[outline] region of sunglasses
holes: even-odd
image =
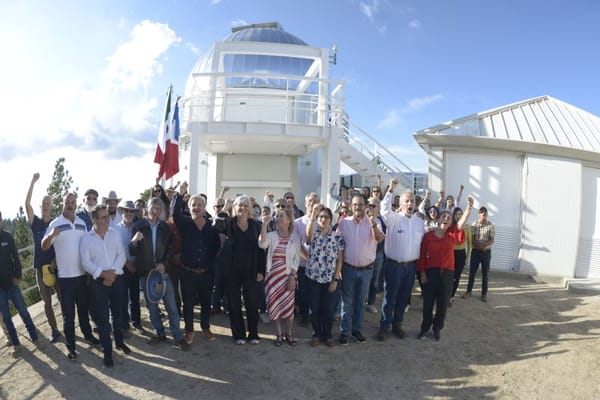
[[[213,208],[220,209],[224,207],[223,205],[213,205]]]
[[[285,208],[285,206],[281,204],[277,204],[273,207],[278,208]]]

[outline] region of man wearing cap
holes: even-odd
[[[53,262],[55,257],[53,246],[47,251],[42,250],[41,243],[51,219],[52,201],[50,196],[43,196],[41,204],[41,219],[35,214],[31,205],[31,200],[35,183],[39,180],[39,173],[35,173],[32,178],[26,197],[25,204],[25,208],[28,222],[30,225],[33,236],[34,254],[33,266],[36,272],[36,280],[40,295],[43,301],[45,314],[48,322],[51,328],[51,334],[48,340],[52,343],[56,343],[60,336],[52,303],[53,288],[56,293],[59,300],[61,299],[60,286],[57,282],[52,286],[47,285],[44,281],[43,276],[43,266],[53,271],[55,266]]]
[[[109,227],[115,228],[121,220],[121,216],[117,209],[118,205],[122,198],[119,198],[114,190],[109,192],[108,197],[103,197],[103,204],[107,205],[109,216]]]
[[[132,238],[129,245],[130,254],[136,257],[136,265],[147,306],[149,311],[151,324],[157,335],[150,340],[149,344],[156,344],[167,340],[159,309],[158,304],[150,301],[147,284],[150,272],[155,270],[162,275],[166,289],[163,298],[163,302],[167,311],[171,331],[176,345],[182,350],[188,350],[189,346],[184,339],[180,326],[179,314],[175,302],[174,289],[166,269],[171,265],[172,249],[171,245],[172,237],[171,231],[167,224],[159,219],[163,205],[162,199],[154,196],[148,203],[146,218],[139,221],[132,227]]]
[[[130,327],[130,322],[138,330],[143,331],[141,323],[139,277],[136,270],[135,257],[130,254],[128,246],[132,236],[132,230],[137,209],[132,200],[123,200],[119,203],[118,210],[123,219],[119,223],[116,228],[120,235],[121,241],[126,249],[127,259],[123,271],[124,285],[122,307],[123,330],[126,334]]]
[[[188,205],[192,217],[184,215],[184,206],[182,194],[175,195],[173,210],[173,217],[176,225],[181,235],[182,245],[180,278],[183,302],[183,312],[185,324],[185,339],[188,344],[192,343],[194,334],[193,323],[193,314],[196,298],[200,298],[201,310],[201,328],[206,339],[214,341],[214,336],[210,329],[210,314],[211,298],[214,281],[214,272],[212,268],[218,251],[220,247],[220,241],[217,231],[213,229],[211,222],[206,219],[206,203],[204,197],[197,195],[191,196]]]
[[[87,278],[81,260],[79,249],[80,240],[87,231],[84,221],[75,215],[76,203],[76,197],[74,193],[69,193],[64,197],[62,214],[51,221],[41,244],[42,250],[49,250],[52,245],[55,251],[58,274],[62,297],[61,305],[63,318],[63,329],[65,336],[65,342],[68,350],[67,355],[69,359],[75,360],[77,356],[75,350],[75,330],[74,321],[76,304],[80,328],[86,340],[93,344],[99,344],[98,339],[93,336],[88,314],[89,303],[88,290],[86,284]]]
[[[98,196],[98,192],[94,189],[88,189],[84,195],[84,201],[83,208],[78,211],[76,215],[84,221],[86,225],[88,232],[92,227],[93,223],[91,217],[91,212],[97,204]]]
[[[14,347],[13,356],[18,358],[20,351],[20,342],[10,314],[9,305],[10,300],[20,315],[29,333],[31,339],[39,349],[43,346],[41,341],[38,337],[36,329],[29,313],[17,280],[21,279],[22,269],[21,263],[14,239],[8,232],[4,231],[3,226],[2,214],[0,212],[0,311],[7,329],[11,342]]]
[[[491,248],[494,242],[495,236],[495,225],[488,220],[488,209],[483,206],[478,209],[478,220],[473,223],[471,227],[472,235],[472,249],[470,261],[469,276],[467,291],[463,294],[462,298],[470,298],[474,285],[475,278],[480,264],[481,265],[482,277],[482,285],[481,300],[487,303],[488,281],[491,259]]]
[[[114,229],[109,227],[107,205],[97,205],[92,211],[93,228],[82,237],[79,249],[84,270],[92,276],[91,289],[91,296],[95,306],[96,320],[98,325],[100,340],[104,354],[104,364],[107,368],[113,366],[109,316],[112,312],[112,325],[116,348],[128,355],[131,351],[123,340],[122,317],[122,306],[124,289],[123,266],[126,260],[125,247],[121,240],[120,234]]]

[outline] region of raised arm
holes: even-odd
[[[463,229],[466,223],[470,217],[471,212],[472,212],[474,200],[473,197],[469,196],[467,198],[467,206],[460,220],[458,221],[457,226],[458,229],[461,230]]]
[[[221,189],[221,190],[219,194],[218,198],[224,198],[226,192],[229,191],[230,188],[227,186],[223,186]]]
[[[39,179],[39,173],[34,173],[26,196],[25,202],[25,206],[27,218],[30,225],[33,223],[34,216],[34,212],[32,207],[31,205],[31,201],[33,190],[35,184]]]
[[[460,188],[458,194],[456,198],[455,205],[455,207],[460,207],[460,201],[463,193],[464,187],[464,185],[460,185]]]
[[[444,201],[445,195],[445,193],[442,189],[439,193],[439,197],[435,204],[434,204],[437,208],[441,210],[441,206],[443,201]]]
[[[421,214],[425,215],[426,214],[425,205],[429,202],[430,204],[431,192],[432,191],[428,190],[427,191],[423,200],[419,205],[418,210]]]

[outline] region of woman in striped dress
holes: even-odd
[[[297,271],[300,259],[300,238],[294,234],[294,219],[289,209],[280,209],[275,216],[277,228],[275,231],[267,233],[267,227],[270,221],[269,215],[264,218],[259,240],[259,247],[267,249],[266,282],[267,307],[268,317],[276,322],[277,337],[274,345],[280,346],[285,339],[291,346],[295,346],[297,342],[293,335],[294,300],[297,280]],[[282,332],[282,320],[286,320],[286,334]]]

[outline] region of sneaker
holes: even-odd
[[[395,322],[392,327],[392,331],[398,338],[402,339],[406,337],[406,334],[404,330],[402,329],[401,324],[400,322]]]
[[[471,293],[472,292],[468,291],[466,292],[461,296],[463,299],[467,299],[467,298],[471,297]]]
[[[189,345],[191,345],[193,342],[194,334],[193,330],[192,332],[186,332],[184,338],[185,342]]]
[[[417,337],[417,339],[421,340],[425,339],[428,333],[428,331],[420,331]]]
[[[58,330],[52,332],[50,337],[48,339],[49,342],[53,344],[57,343],[61,335],[61,334]]]
[[[190,345],[184,340],[186,339],[182,339],[179,341],[175,343],[176,347],[183,351],[189,351],[190,349]]]
[[[267,313],[260,313],[260,319],[262,323],[266,324],[270,324],[271,321],[268,316]]]
[[[341,334],[339,338],[339,343],[342,345],[348,345],[348,336],[343,334]]]
[[[487,302],[487,294],[482,294],[481,299],[482,302]]]
[[[387,335],[388,333],[386,329],[382,328],[380,328],[377,333],[376,338],[376,340],[384,342],[387,338]]]
[[[210,329],[205,329],[207,330],[203,330],[203,334],[206,340],[210,341],[214,341],[216,339],[214,335],[211,331]]]
[[[84,337],[85,341],[93,345],[97,345],[100,344],[100,341],[94,336],[90,334],[90,335]]]
[[[238,345],[245,345],[246,341],[243,339],[237,339],[236,341],[235,339],[235,344]]]
[[[166,342],[167,341],[167,337],[164,335],[154,335],[156,336],[152,336],[148,342],[148,344],[152,345],[156,345],[162,342]]]
[[[249,340],[249,344],[253,345],[257,345],[260,344],[260,340],[256,338],[254,338]]]
[[[76,360],[77,357],[77,353],[74,351],[68,351],[67,354],[68,359],[71,360]]]
[[[358,343],[362,343],[361,344],[366,342],[366,338],[358,331],[355,331],[351,333],[353,337]]]
[[[12,357],[15,358],[19,358],[21,354],[21,349],[23,348],[19,345],[15,346],[14,347],[12,353]]]
[[[366,307],[366,311],[372,314],[377,314],[377,308],[373,305],[368,304]]]

